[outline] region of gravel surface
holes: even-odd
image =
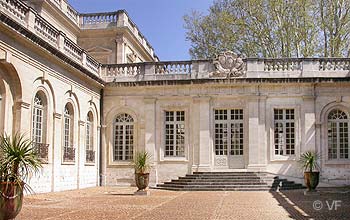
[[[150,190],[150,196],[133,196],[135,188],[105,187],[92,188],[62,192],[31,195],[25,197],[22,210],[16,220],[49,220],[68,219],[92,220],[99,219],[124,220],[131,219],[160,220],[177,220],[182,219],[195,220],[216,219],[220,220],[233,219],[260,219],[276,220],[293,219],[338,219],[342,220],[350,219],[350,189],[346,188],[329,189],[325,188],[320,189],[319,193],[314,195],[304,195],[302,190],[296,190],[277,192],[181,192]]]

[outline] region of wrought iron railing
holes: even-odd
[[[86,162],[89,163],[94,163],[95,161],[95,151],[91,150],[86,150]]]
[[[36,143],[34,142],[33,144],[36,151],[39,157],[42,161],[44,163],[48,163],[48,158],[49,144],[43,143]]]
[[[75,149],[72,145],[71,147],[64,147],[63,158],[63,162],[75,162]]]

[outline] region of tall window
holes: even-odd
[[[126,161],[131,160],[133,159],[134,137],[134,121],[132,117],[128,114],[123,113],[117,116],[114,123],[114,151],[113,158],[114,156],[114,161]]]
[[[275,155],[295,155],[295,113],[294,109],[274,109],[274,137]]]
[[[349,159],[349,151],[350,147],[349,142],[349,119],[346,113],[338,109],[336,109],[331,111],[328,115],[328,159]]]
[[[243,155],[243,146],[244,142],[243,135],[243,109],[233,109],[229,110],[225,109],[218,109],[220,110],[215,110],[214,114],[215,122],[215,141],[214,139],[215,147],[215,155]]]
[[[64,130],[63,135],[64,133],[63,139],[64,153],[63,158],[64,162],[74,162],[75,160],[75,151],[73,143],[74,121],[74,114],[72,105],[69,103],[67,103],[64,109],[64,118],[63,116],[64,124]]]
[[[165,156],[170,157],[184,157],[185,155],[185,112],[183,111],[165,111]]]
[[[94,162],[95,160],[95,155],[93,143],[93,116],[91,112],[89,112],[87,116],[86,125],[86,162]]]
[[[45,132],[44,123],[46,115],[44,103],[42,96],[37,93],[35,96],[34,101],[33,113],[32,118],[32,141],[35,143],[43,143],[44,135]]]
[[[41,162],[44,162],[48,160],[48,144],[46,144],[46,119],[47,115],[46,104],[45,96],[39,92],[35,95],[34,100],[32,114],[32,140],[40,158],[44,160]]]

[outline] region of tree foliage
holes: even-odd
[[[350,18],[349,12],[350,0],[215,0],[209,10],[209,14],[205,15],[195,11],[184,16],[185,28],[187,30],[186,37],[192,44],[190,50],[190,54],[194,59],[198,59],[212,57],[219,52],[225,50],[230,50],[251,57],[303,57],[322,56],[327,57],[344,56],[348,57],[350,52],[349,45],[349,38]]]

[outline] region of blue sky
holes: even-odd
[[[115,11],[121,9],[126,9],[132,20],[136,23],[138,27],[153,47],[160,60],[164,61],[171,60],[186,60],[190,59],[188,51],[191,43],[185,40],[185,30],[183,27],[183,15],[191,12],[191,10],[196,10],[207,14],[209,8],[213,1],[214,0],[69,0],[70,4],[77,10],[82,13],[93,12],[100,12]]]

